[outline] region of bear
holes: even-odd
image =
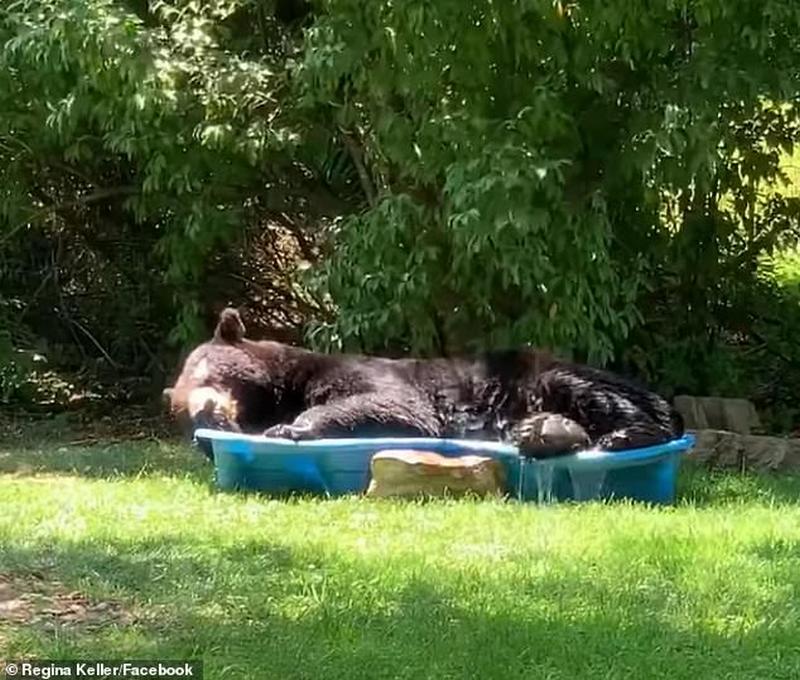
[[[659,444],[683,435],[683,419],[664,398],[633,382],[608,371],[560,359],[551,353],[531,348],[496,350],[470,356],[425,359],[409,358],[392,359],[366,355],[322,353],[273,341],[247,339],[245,326],[238,311],[228,307],[221,312],[212,338],[189,353],[173,386],[164,390],[173,416],[187,417],[191,428],[210,428],[296,440],[333,437],[452,437],[508,441],[517,445],[522,455],[544,458],[592,447],[610,451]]]

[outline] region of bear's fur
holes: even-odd
[[[529,348],[490,352],[478,356],[442,359],[391,359],[369,356],[319,353],[270,341],[253,341],[245,338],[245,327],[236,309],[222,311],[213,339],[199,346],[188,356],[173,388],[166,390],[173,414],[189,416],[192,427],[217,428],[291,439],[352,436],[385,436],[464,437],[512,440],[527,454],[543,457],[590,445],[610,450],[651,445],[681,436],[684,424],[675,410],[661,397],[605,371],[562,361],[548,354]]]

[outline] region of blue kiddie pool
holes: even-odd
[[[224,490],[249,490],[275,494],[306,493],[334,496],[365,492],[370,482],[370,461],[376,452],[389,449],[413,449],[447,456],[482,455],[495,457],[503,463],[506,473],[506,490],[509,496],[525,501],[551,502],[555,501],[624,498],[654,503],[670,503],[674,501],[681,456],[695,444],[692,434],[657,446],[613,452],[590,450],[543,460],[525,459],[514,445],[488,441],[424,438],[360,438],[326,439],[295,442],[287,440],[204,429],[195,431],[195,439],[209,441],[213,450],[217,486]]]

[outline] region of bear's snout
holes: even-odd
[[[189,396],[187,407],[188,414],[195,429],[210,429],[234,431],[240,431],[237,422],[237,410],[236,403],[228,392],[209,387],[193,389]]]

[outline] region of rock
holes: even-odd
[[[372,479],[366,495],[378,497],[399,496],[405,497],[423,495],[431,496],[456,495],[472,492],[482,495],[491,494],[503,494],[505,490],[505,469],[500,461],[492,457],[475,455],[456,457],[447,457],[434,453],[411,450],[384,450],[376,453],[371,460]]]
[[[677,395],[673,401],[674,407],[682,416],[687,429],[703,430],[707,429],[728,431],[740,434],[750,434],[761,426],[757,411],[750,400],[742,399],[711,397],[699,397],[687,395]]]
[[[708,422],[704,412],[699,402],[698,398],[686,395],[676,395],[673,400],[673,405],[683,418],[686,429],[706,431],[709,427]]]
[[[707,429],[695,431],[696,443],[688,455],[688,459],[713,468],[722,468],[762,472],[777,471],[800,471],[800,439],[758,435],[743,435],[728,431]]]
[[[800,469],[800,440],[778,437],[749,435],[741,437],[741,443],[744,459],[744,467],[758,471],[784,471]]]
[[[688,459],[705,465],[709,467],[740,468],[742,460],[741,445],[738,434],[722,430],[702,429],[700,430],[690,431],[696,438],[696,444],[687,455]]]
[[[786,455],[783,461],[782,460],[783,470],[800,471],[800,439],[794,438],[790,438],[788,441],[788,445],[786,451]]]

